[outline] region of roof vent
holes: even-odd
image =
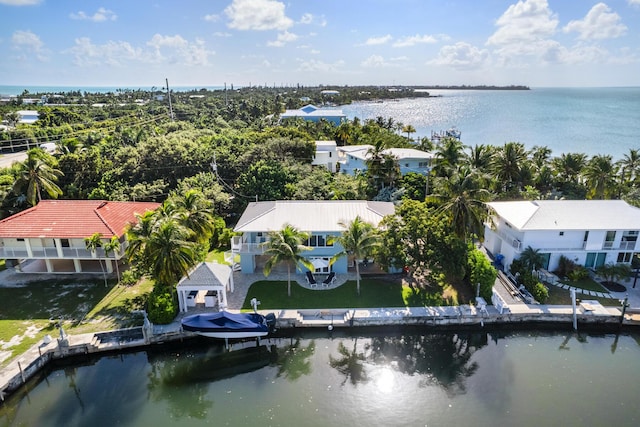
[[[105,204],[106,206],[108,202],[106,201],[102,202],[96,209],[99,209],[105,206]]]

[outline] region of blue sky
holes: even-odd
[[[166,77],[174,86],[255,85],[341,85],[374,84],[391,85],[446,84],[528,85],[533,87],[552,86],[640,86],[640,0],[575,1],[565,0],[293,0],[220,0],[212,1],[180,0],[132,1],[0,0],[0,85],[136,86],[141,87],[162,86]]]

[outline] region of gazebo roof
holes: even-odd
[[[177,286],[182,290],[202,290],[204,289],[223,290],[229,281],[232,273],[231,266],[216,263],[206,262],[202,262],[189,272],[187,276],[184,277],[179,281]]]

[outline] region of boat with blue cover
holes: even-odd
[[[227,339],[232,338],[249,338],[267,336],[275,325],[275,315],[271,314],[264,316],[258,313],[232,313],[225,311],[221,311],[216,313],[203,313],[191,315],[182,319],[182,326],[183,330],[192,332],[206,337]]]

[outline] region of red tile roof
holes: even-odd
[[[136,214],[142,214],[147,211],[156,209],[160,204],[148,202],[125,202],[94,200],[42,200],[36,206],[0,221],[0,238],[8,237],[15,238],[85,238],[100,232],[105,239],[114,236],[122,236],[128,224],[137,222]]]

